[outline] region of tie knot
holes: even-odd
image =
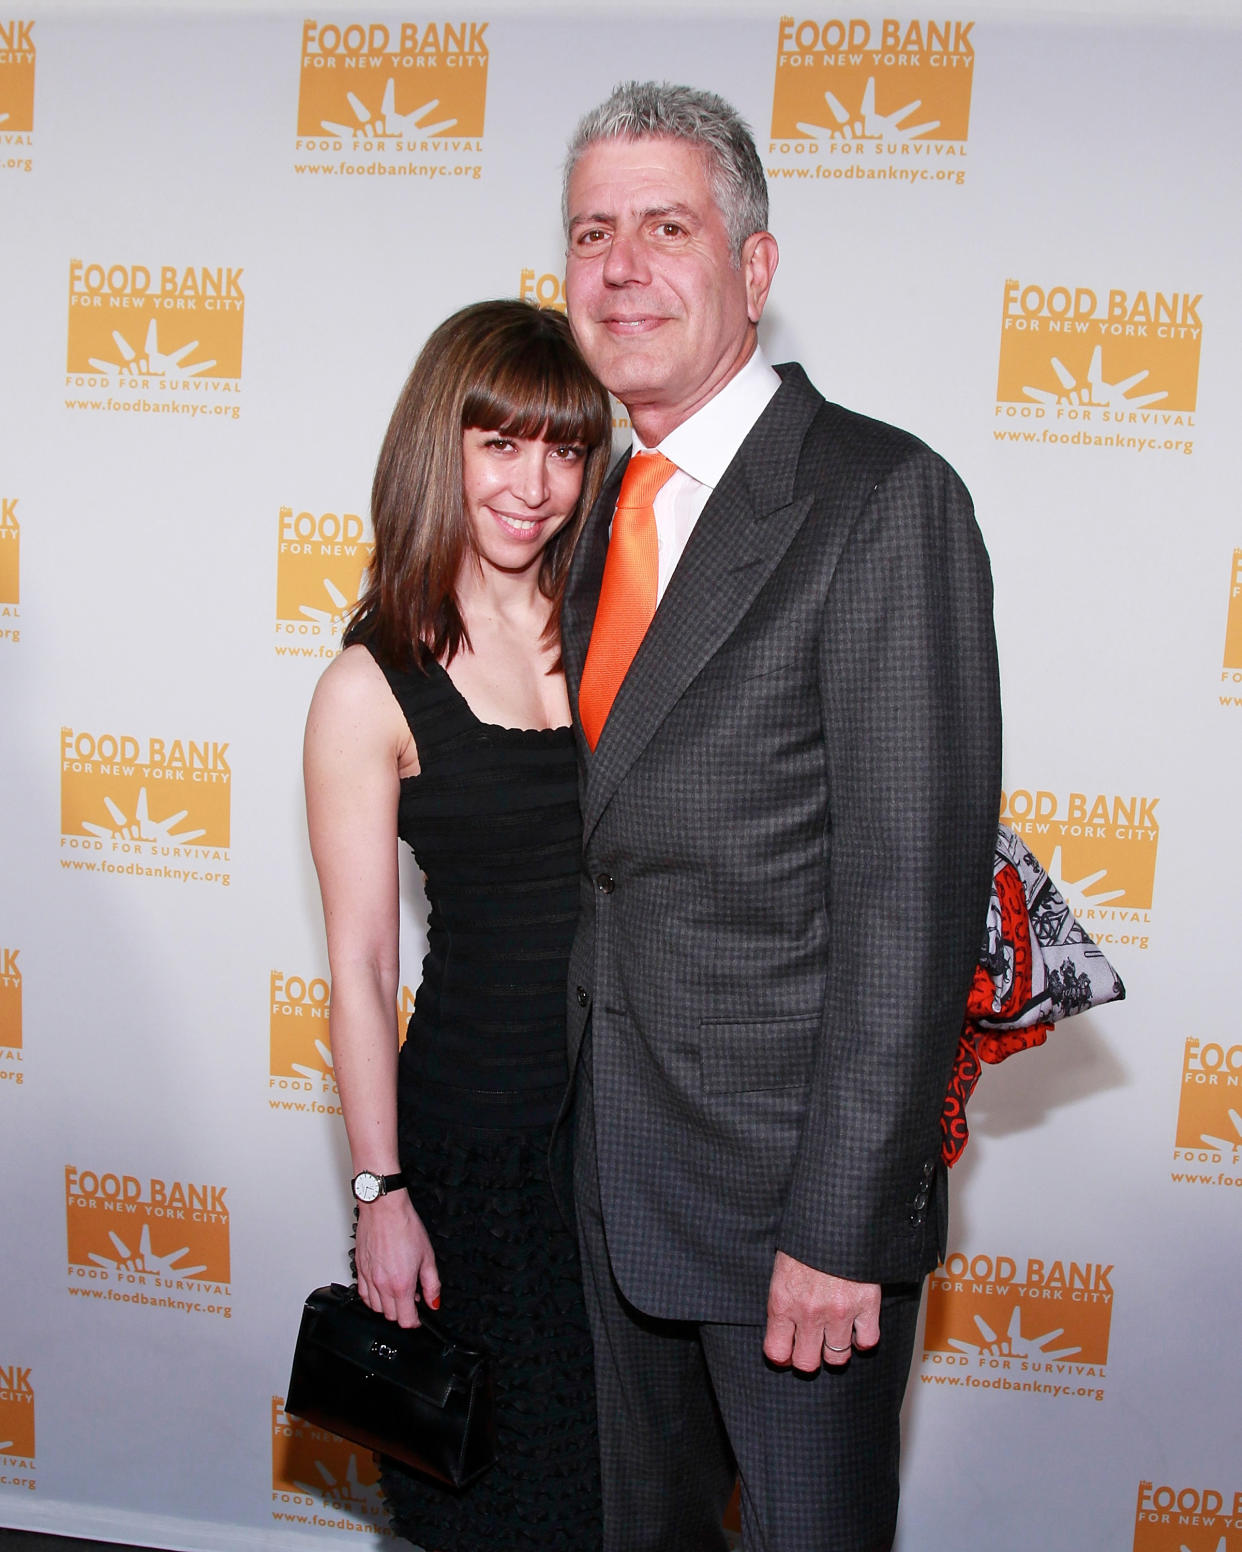
[[[677,466],[660,453],[642,452],[632,456],[625,470],[617,502],[618,508],[649,508],[658,492],[677,470]]]

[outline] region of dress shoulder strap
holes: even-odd
[[[469,737],[472,731],[468,712],[464,714],[464,704],[443,667],[429,656],[423,666],[411,659],[404,667],[388,666],[375,657],[404,716],[417,747],[420,765],[424,769]]]

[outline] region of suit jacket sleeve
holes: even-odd
[[[825,895],[831,934],[822,1027],[796,1163],[778,1244],[794,1258],[834,1274],[867,1282],[914,1280],[939,1258],[935,1194],[946,1189],[939,1158],[939,1119],[984,923],[999,800],[1000,717],[989,564],[967,492],[948,465],[916,443],[862,503],[825,600],[819,660],[830,822],[825,844]]]

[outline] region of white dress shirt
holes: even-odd
[[[658,541],[658,604],[686,547],[698,517],[735,454],[780,385],[780,378],[757,347],[745,365],[716,395],[666,437],[655,450],[646,448],[635,431],[632,451],[659,451],[678,467],[656,496],[653,505]]]

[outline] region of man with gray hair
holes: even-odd
[[[923,1278],[944,1251],[947,1195],[939,1126],[987,903],[999,792],[999,705],[988,563],[965,488],[944,462],[911,436],[825,402],[796,364],[772,368],[757,347],[757,329],[777,264],[763,171],[747,127],[721,98],[689,88],[627,83],[582,122],[569,151],[565,192],[568,315],[586,360],[631,413],[634,452],[610,478],[580,542],[566,596],[561,637],[582,755],[583,906],[570,969],[570,1053],[575,1075],[575,1195],[597,1359],[607,1552],[686,1552],[723,1547],[721,1516],[737,1468],[745,1547],[757,1552],[876,1552],[891,1545],[896,1518],[899,1422]]]

